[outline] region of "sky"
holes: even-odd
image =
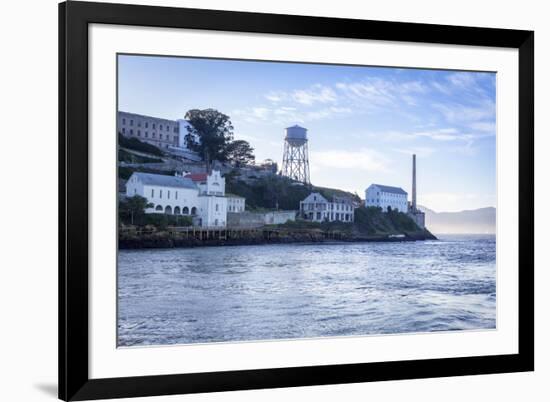
[[[307,128],[311,182],[315,185],[355,192],[363,198],[365,189],[372,183],[401,187],[411,195],[412,153],[417,154],[417,193],[418,203],[438,212],[474,209],[496,205],[496,74],[489,72],[471,72],[399,68],[213,59],[127,55],[118,55],[118,82],[119,110],[174,120],[183,118],[188,110],[212,108],[230,116],[234,129],[234,138],[247,140],[255,150],[256,160],[273,159],[281,165],[286,127],[297,124]]]

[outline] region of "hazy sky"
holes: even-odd
[[[364,199],[364,189],[373,183],[403,187],[411,195],[411,153],[417,153],[417,187],[419,204],[437,211],[455,211],[496,205],[496,159],[495,74],[431,70],[199,59],[163,57],[119,56],[119,110],[171,119],[183,118],[188,109],[214,108],[230,116],[234,126],[235,139],[246,139],[254,147],[257,161],[270,158],[281,164],[283,150],[284,128],[298,123],[308,129],[311,178],[313,184],[356,192]]]

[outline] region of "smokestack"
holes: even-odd
[[[416,212],[417,208],[416,199],[416,156],[417,155],[413,154],[412,165],[412,208],[413,212]]]

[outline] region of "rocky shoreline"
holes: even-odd
[[[168,232],[157,232],[149,234],[120,234],[118,243],[119,249],[147,249],[170,248],[186,248],[220,246],[264,245],[271,244],[309,243],[328,244],[354,242],[394,242],[436,240],[438,239],[428,231],[424,231],[404,233],[398,236],[349,234],[343,233],[329,233],[317,231],[286,232],[273,234],[260,231],[243,237],[223,239],[199,239]]]

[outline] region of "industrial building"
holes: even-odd
[[[380,207],[384,212],[389,208],[405,213],[408,211],[407,192],[402,189],[403,188],[377,184],[371,184],[365,191],[365,207]]]
[[[425,228],[425,214],[417,208],[417,194],[416,171],[416,155],[412,154],[412,199],[409,203],[407,196],[407,192],[401,188],[377,184],[371,184],[365,191],[365,207],[380,207],[384,212],[389,208],[406,214],[421,228]]]
[[[318,192],[313,192],[300,203],[300,216],[304,219],[314,222],[321,222],[326,221],[330,222],[337,221],[349,223],[354,222],[354,207],[350,199],[334,197],[330,201]]]
[[[214,171],[209,175],[205,174],[192,174],[184,177],[135,172],[131,175],[126,184],[126,196],[130,197],[137,195],[145,197],[152,206],[144,211],[147,213],[159,213],[191,216],[195,225],[205,227],[225,227],[227,223],[227,199],[225,195],[225,180],[218,171]]]

